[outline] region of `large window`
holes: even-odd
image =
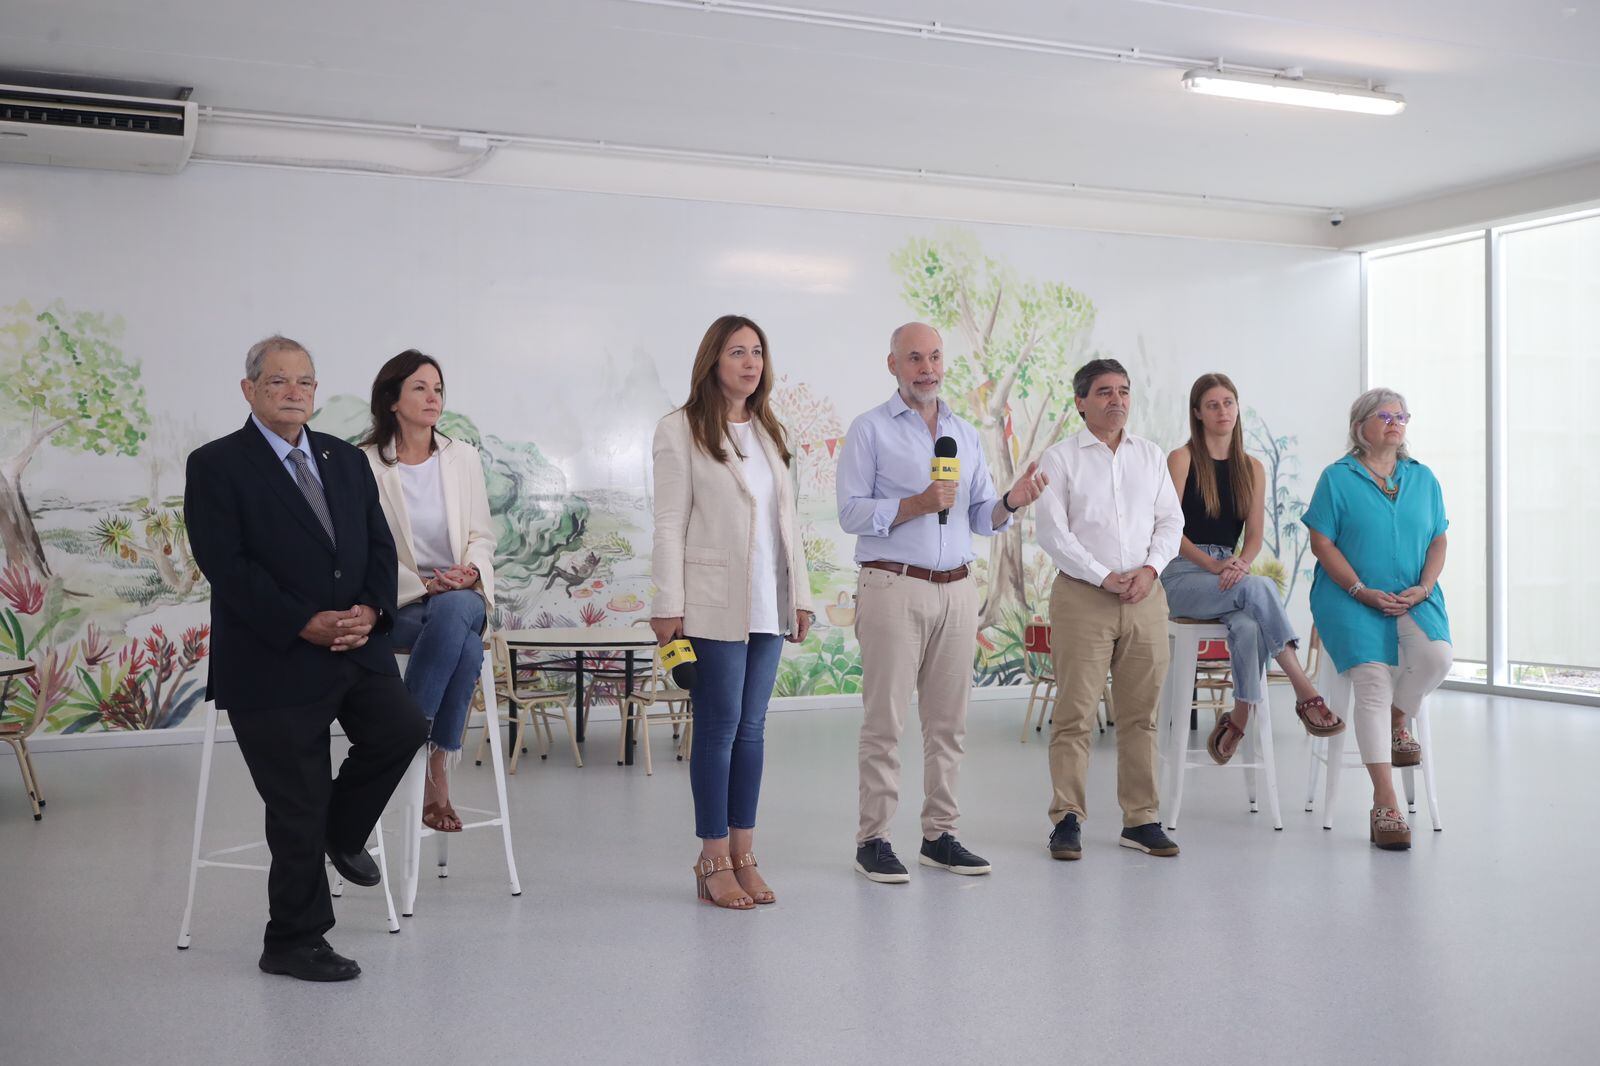
[[[1596,217],[1508,232],[1502,236],[1508,490],[1507,527],[1507,648],[1513,682],[1600,692],[1600,569],[1594,564],[1600,537],[1600,218]]]
[[[1455,240],[1367,256],[1367,383],[1389,386],[1405,394],[1414,417],[1408,437],[1413,455],[1433,468],[1442,483],[1451,522],[1449,556],[1443,579],[1457,658],[1455,676],[1507,686],[1545,688],[1600,696],[1600,569],[1589,562],[1600,537],[1600,214],[1474,233]],[[1496,494],[1488,491],[1491,470],[1506,471]],[[1491,580],[1490,557],[1505,560]],[[1505,382],[1491,397],[1489,381]]]
[[[1477,238],[1369,259],[1367,266],[1369,382],[1402,392],[1414,417],[1407,432],[1411,455],[1431,468],[1441,483],[1450,524],[1447,563],[1441,581],[1451,622],[1458,677],[1486,677],[1488,600],[1487,591],[1487,498],[1485,276],[1484,238]]]

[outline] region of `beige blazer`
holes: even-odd
[[[716,640],[748,641],[756,504],[733,453],[728,463],[719,463],[694,445],[687,417],[680,408],[659,421],[654,437],[654,525],[652,576],[657,589],[650,612],[654,618],[683,617],[686,635]],[[770,465],[777,496],[780,535],[779,616],[786,632],[793,629],[796,610],[811,610],[811,594],[796,512],[796,493],[790,471],[782,465],[776,446],[757,425],[757,434]]]
[[[441,478],[444,488],[449,541],[457,565],[475,565],[480,573],[486,603],[493,608],[493,563],[496,538],[489,508],[481,458],[472,445],[437,434]],[[363,448],[378,486],[381,506],[396,544],[398,559],[398,607],[420,600],[425,595],[424,576],[418,572],[410,524],[407,514],[399,466],[385,463],[375,446]],[[392,447],[386,457],[393,459]]]

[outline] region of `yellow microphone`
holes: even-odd
[[[960,481],[960,462],[957,456],[957,443],[952,436],[940,436],[935,443],[935,455],[931,462],[930,478],[934,481]],[[939,512],[939,524],[947,524],[950,509],[944,509]]]
[[[669,671],[678,687],[685,690],[691,689],[697,680],[696,656],[692,645],[687,638],[678,638],[660,647],[659,656],[663,670]]]

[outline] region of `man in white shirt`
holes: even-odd
[[[1183,525],[1181,506],[1159,445],[1126,432],[1131,390],[1127,373],[1116,360],[1095,359],[1074,375],[1076,404],[1086,428],[1046,450],[1039,463],[1049,487],[1039,500],[1036,518],[1039,541],[1058,569],[1050,600],[1051,646],[1058,693],[1053,715],[1049,762],[1054,793],[1049,815],[1054,826],[1049,845],[1053,858],[1071,860],[1081,858],[1080,826],[1085,816],[1085,784],[1094,714],[1109,669],[1115,694],[1119,802],[1124,816],[1120,844],[1157,856],[1177,855],[1178,847],[1163,833],[1158,816],[1156,713],[1169,658],[1167,601],[1157,576],[1178,551]]]

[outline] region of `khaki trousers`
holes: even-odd
[[[1157,712],[1170,655],[1167,600],[1159,580],[1138,605],[1124,605],[1115,593],[1057,574],[1050,597],[1051,653],[1058,688],[1048,755],[1054,794],[1049,813],[1052,826],[1070,812],[1085,820],[1085,785],[1096,707],[1105,686],[1108,668],[1115,702],[1118,797],[1125,828],[1158,821]]]
[[[958,809],[955,793],[964,740],[967,707],[972,684],[979,604],[977,585],[971,577],[944,585],[872,568],[862,568],[858,578],[856,633],[862,655],[864,716],[859,741],[859,844],[874,838],[888,839],[898,800],[900,765],[898,746],[913,693],[917,693],[924,751],[922,830],[925,839],[935,839],[945,832],[955,833]]]

